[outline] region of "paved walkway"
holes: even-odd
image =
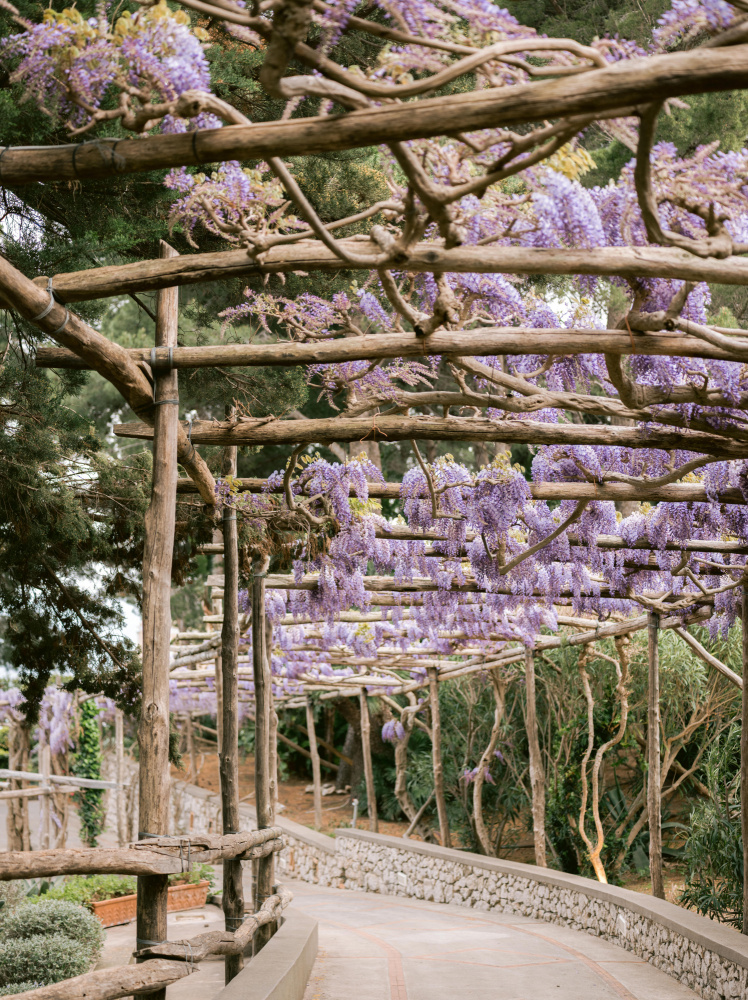
[[[514,915],[482,912],[460,907],[365,893],[321,888],[298,882],[287,882],[296,897],[292,905],[319,920],[319,953],[304,1000],[539,1000],[687,1000],[697,995],[629,952],[584,933]]]
[[[293,906],[319,920],[319,955],[303,1000],[546,1000],[689,1000],[697,995],[625,950],[584,933],[521,917],[367,893],[323,888],[287,879],[294,896]],[[197,971],[169,988],[167,1000],[212,1000],[223,986],[223,958],[203,962]],[[217,907],[168,915],[168,938],[175,940],[223,926],[223,915]],[[131,924],[110,929],[99,967],[127,964],[134,948],[135,926]],[[77,817],[72,816],[68,845],[78,846]],[[5,848],[5,807],[0,803],[0,849]],[[31,802],[32,840],[36,846],[37,806]],[[101,846],[117,843],[112,834],[101,837]],[[245,874],[245,895],[250,896],[249,870]]]

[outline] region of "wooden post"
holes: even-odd
[[[28,803],[28,798],[10,798],[7,804],[7,837],[8,851],[31,851]],[[9,766],[10,770],[28,771],[29,742],[29,726],[24,718],[11,721],[8,735],[9,755]],[[21,779],[9,779],[9,789],[19,790],[27,787],[27,783]]]
[[[660,621],[657,613],[648,613],[648,663],[649,667],[648,694],[647,744],[648,748],[647,799],[649,834],[649,859],[653,896],[665,899],[662,866],[661,797],[660,772],[661,768],[660,735],[659,660],[658,642]]]
[[[197,763],[193,721],[192,716],[189,712],[186,716],[186,727],[187,746],[190,763],[190,781],[194,783],[197,777]]]
[[[528,744],[535,861],[538,866],[547,867],[545,819],[545,773],[540,748],[537,715],[537,701],[533,650],[525,649],[526,700],[526,729]]]
[[[371,731],[370,718],[366,690],[362,688],[359,695],[360,707],[360,727],[367,801],[367,809],[369,820],[369,829],[373,832],[378,832],[378,822],[376,796],[371,749]]]
[[[429,693],[429,700],[431,719],[432,751],[432,757],[434,777],[434,787],[436,800],[441,842],[443,847],[451,848],[451,841],[444,786],[444,781],[441,748],[441,728],[437,669],[432,667],[428,669]]]
[[[742,934],[748,934],[748,582],[742,587],[742,675],[743,679],[741,713],[741,779],[740,783],[741,799],[741,827],[743,850],[743,905]]]
[[[178,392],[177,371],[154,374],[155,418],[151,501],[145,517],[145,538],[143,576],[143,639],[142,708],[138,734],[140,754],[139,781],[139,839],[168,833],[170,789],[169,754],[169,668],[171,572],[174,540],[177,472]],[[150,942],[163,942],[166,938],[168,875],[138,877],[136,934],[139,948]],[[178,329],[178,289],[170,288],[159,292],[157,302],[156,347],[176,346]],[[159,256],[170,259],[178,254],[162,240]],[[156,1000],[165,1000],[165,988],[149,994]]]
[[[313,708],[310,696],[306,694],[306,717],[312,768],[315,826],[315,830],[321,830],[322,824],[321,768],[315,726]]]
[[[239,828],[238,669],[238,642],[239,638],[238,585],[239,580],[237,515],[235,510],[225,505],[222,516],[224,555],[224,587],[221,650],[222,725],[219,763],[223,826],[223,834],[239,833]],[[242,880],[242,862],[238,860],[223,860],[223,891],[222,896],[226,931],[237,931],[244,919],[244,902]],[[229,983],[243,967],[243,956],[239,955],[225,955],[225,982]],[[223,456],[222,475],[236,476],[237,447],[226,447]]]
[[[124,715],[120,709],[115,709],[115,750],[116,772],[115,779],[117,783],[116,798],[117,831],[119,847],[125,847],[128,841],[126,816],[125,793],[124,748]]]
[[[271,708],[270,693],[271,681],[269,663],[265,651],[265,579],[267,575],[267,561],[263,564],[255,564],[252,587],[252,633],[253,673],[255,689],[255,797],[258,830],[272,826],[274,814],[270,775],[270,748]],[[274,871],[273,854],[256,861],[255,897],[254,908],[256,912],[273,892]],[[265,945],[272,935],[272,929],[268,924],[256,931],[254,939],[255,954]]]
[[[52,799],[49,792],[40,796],[40,850],[46,850],[50,849],[50,838]],[[39,747],[39,770],[42,777],[41,785],[46,788],[50,788],[51,760],[50,744],[46,743]]]

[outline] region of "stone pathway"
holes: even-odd
[[[319,920],[319,953],[304,1000],[454,1000],[687,1000],[697,995],[629,952],[584,933],[514,915],[478,911],[449,904],[437,904],[367,893],[321,888],[304,883],[287,881],[295,896],[293,906]]]

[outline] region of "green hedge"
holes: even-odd
[[[80,948],[86,953],[91,964],[98,960],[104,943],[105,933],[101,922],[85,908],[71,901],[43,898],[38,902],[29,902],[7,916],[2,923],[3,938],[12,938],[25,939],[40,935],[61,934],[77,943]]]
[[[20,939],[9,939],[0,943],[0,986],[7,986],[13,983],[26,982],[36,982],[46,985],[74,977],[89,971],[91,963],[88,952],[76,941],[60,933],[36,935]]]
[[[7,996],[25,992],[41,987],[43,984],[39,982],[25,982],[21,983],[14,983],[1,987],[0,988],[0,996]]]

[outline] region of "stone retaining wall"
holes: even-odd
[[[278,874],[341,889],[362,890],[517,914],[566,926],[610,941],[646,960],[708,1000],[735,1000],[748,997],[748,936],[662,900],[565,873],[358,830],[338,830],[333,839],[280,816],[277,823],[283,828],[287,847],[278,857]],[[183,782],[172,782],[171,813],[173,834],[216,832],[220,827],[219,796]],[[240,811],[248,826],[255,826],[253,809],[242,804]]]
[[[522,864],[361,831],[338,830],[335,841],[285,821],[288,845],[278,861],[281,872],[323,885],[457,904],[477,909],[513,913],[562,925],[611,941],[661,969],[708,1000],[731,1000],[748,997],[748,938],[729,928],[661,900],[577,876]]]

